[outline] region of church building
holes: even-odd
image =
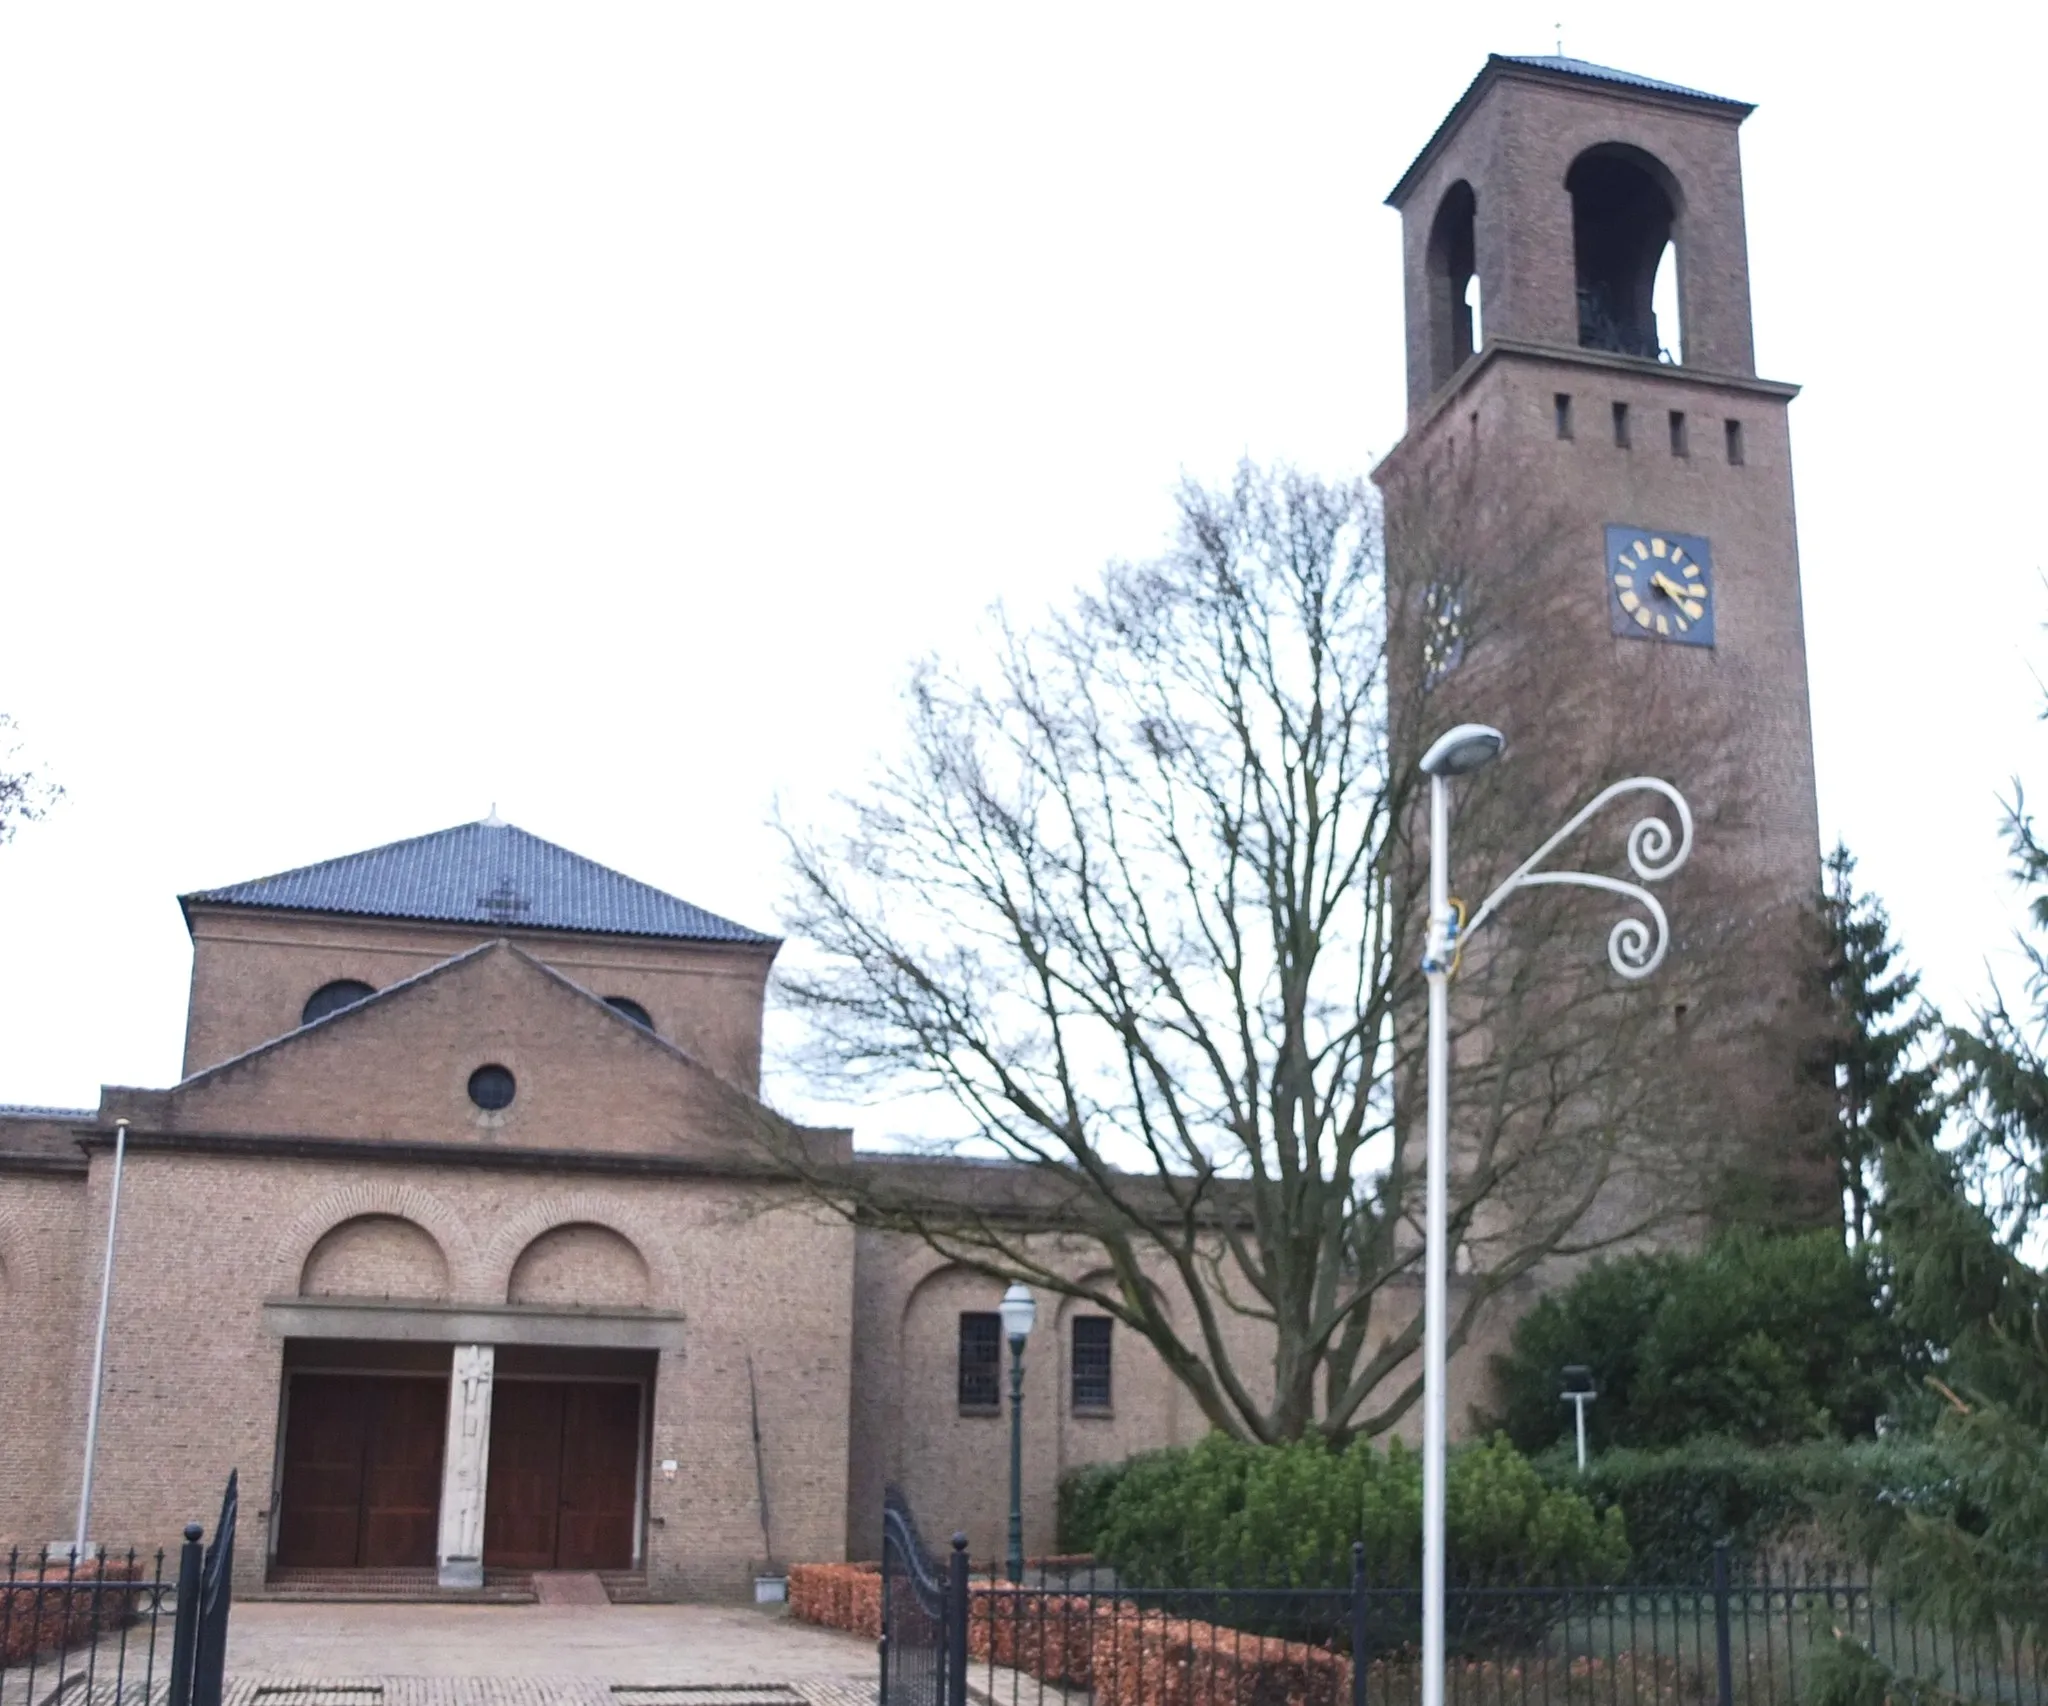
[[[0,1539],[30,1548],[73,1532],[103,1260],[119,1148],[119,1208],[89,1538],[154,1547],[211,1512],[230,1468],[241,1474],[243,1591],[473,1591],[538,1570],[598,1571],[622,1595],[739,1597],[754,1574],[788,1562],[874,1555],[887,1481],[996,1553],[1007,1503],[995,1282],[945,1265],[915,1239],[858,1228],[788,1180],[761,1141],[788,1128],[757,1099],[764,992],[779,942],[490,819],[278,875],[183,896],[194,956],[183,1074],[170,1089],[106,1088],[96,1110],[0,1108],[0,1350],[15,1420],[0,1441]],[[1044,1301],[1029,1347],[1027,1542],[1051,1548],[1055,1481],[1067,1467],[1186,1437],[1194,1423],[1153,1358],[1119,1342],[1107,1319]],[[813,1151],[851,1158],[848,1132],[810,1131]]]
[[[489,1592],[534,1571],[599,1571],[617,1595],[744,1597],[754,1575],[792,1561],[875,1556],[885,1483],[987,1558],[999,1552],[1008,1497],[1000,1283],[826,1207],[763,1149],[791,1129],[760,1100],[763,1005],[779,942],[493,819],[181,898],[194,954],[181,1075],[169,1088],[106,1087],[96,1109],[0,1108],[0,1357],[10,1401],[0,1444],[0,1542],[32,1546],[72,1533],[82,1473],[104,1249],[115,1224],[90,1538],[155,1548],[211,1514],[229,1470],[241,1475],[240,1590]],[[1634,769],[1671,776],[1702,814],[1698,868],[1723,913],[1684,912],[1658,1015],[1657,1057],[1696,1073],[1740,1170],[1781,1195],[1814,1186],[1786,1126],[1801,1039],[1795,915],[1817,893],[1819,860],[1785,385],[1755,373],[1735,101],[1559,57],[1492,57],[1396,186],[1407,290],[1408,432],[1377,472],[1387,502],[1391,603],[1424,624],[1396,673],[1396,736],[1411,743],[1468,714],[1501,724],[1543,815]],[[1051,1550],[1058,1478],[1076,1466],[1199,1437],[1204,1419],[1147,1348],[1104,1315],[1041,1296],[1025,1391],[1026,1549]],[[1745,1016],[1684,981],[1710,935],[1775,920],[1744,960]],[[795,1133],[810,1153],[857,1169],[907,1165],[820,1129]],[[1454,1362],[1453,1418],[1483,1393],[1483,1343]],[[926,1163],[949,1188],[980,1193],[994,1176],[965,1161]],[[1734,757],[1741,811],[1716,811]]]

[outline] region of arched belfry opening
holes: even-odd
[[[1445,193],[1432,226],[1426,259],[1433,386],[1443,384],[1480,346],[1481,326],[1479,281],[1476,268],[1476,198],[1470,184],[1460,179]]]
[[[1642,150],[1619,144],[1602,144],[1578,156],[1564,180],[1571,197],[1580,346],[1652,359],[1677,359],[1682,347],[1682,328],[1668,307],[1666,324],[1660,326],[1657,309],[1660,264],[1666,269],[1665,300],[1676,300],[1669,276],[1676,270],[1674,245],[1680,209],[1676,184],[1660,162]]]

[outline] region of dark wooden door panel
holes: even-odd
[[[550,1569],[555,1567],[563,1435],[564,1383],[536,1381],[498,1381],[493,1391],[486,1487],[484,1561],[487,1567],[514,1569]]]
[[[436,1561],[438,1514],[446,1423],[447,1382],[443,1380],[373,1379],[365,1451],[361,1564],[374,1567],[432,1566]]]
[[[568,1386],[565,1397],[560,1512],[556,1567],[564,1569],[625,1569],[631,1567],[639,1453],[640,1388],[621,1384],[580,1384]]]
[[[292,1375],[288,1397],[278,1554],[280,1565],[315,1568],[353,1567],[359,1547],[364,1446],[367,1418],[362,1381],[347,1376]]]

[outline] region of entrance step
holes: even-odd
[[[487,1570],[482,1589],[445,1589],[440,1586],[437,1571],[431,1567],[414,1568],[276,1568],[271,1571],[260,1596],[265,1599],[318,1602],[410,1602],[532,1604],[538,1598],[530,1572]]]
[[[619,1605],[638,1605],[674,1603],[674,1594],[659,1595],[650,1587],[645,1569],[629,1570],[600,1570],[597,1574],[611,1603]]]
[[[546,1571],[534,1573],[532,1579],[534,1590],[539,1603],[543,1605],[605,1605],[611,1603],[605,1587],[596,1571]]]

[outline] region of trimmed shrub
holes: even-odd
[[[879,1564],[792,1564],[788,1576],[788,1603],[790,1615],[800,1620],[879,1639],[882,1632],[881,1603],[882,1582]]]
[[[16,1581],[0,1592],[0,1664],[85,1643],[101,1632],[117,1628],[136,1614],[141,1565],[109,1558],[103,1568],[97,1560],[82,1561],[74,1572],[67,1564],[49,1567],[38,1580]]]
[[[1701,1438],[1665,1451],[1611,1451],[1594,1457],[1581,1478],[1570,1455],[1560,1450],[1541,1461],[1550,1482],[1579,1491],[1601,1512],[1619,1511],[1624,1517],[1639,1580],[1699,1581],[1710,1568],[1715,1541],[1727,1539],[1737,1556],[1758,1556],[1776,1549],[1839,1553],[1846,1544],[1848,1514],[1883,1504],[1909,1504],[1924,1510],[1943,1509],[1954,1497],[1953,1473],[1939,1444],[1928,1439],[1906,1438],[1847,1443],[1828,1441],[1766,1450],[1719,1438]]]
[[[1094,1634],[1092,1668],[1096,1706],[1316,1706],[1349,1706],[1352,1668],[1347,1658],[1313,1645],[1241,1634],[1206,1623],[1131,1614],[1098,1621]]]
[[[1097,1534],[1110,1497],[1132,1463],[1141,1459],[1084,1465],[1063,1475],[1058,1485],[1056,1543],[1063,1554],[1094,1554]]]
[[[1314,1442],[1256,1448],[1214,1434],[1192,1448],[1134,1458],[1104,1498],[1093,1536],[1097,1553],[1129,1582],[1163,1586],[1254,1584],[1334,1587],[1349,1578],[1351,1543],[1363,1540],[1373,1581],[1397,1584],[1419,1581],[1421,1542],[1421,1464],[1419,1455],[1395,1441],[1383,1452],[1363,1438],[1338,1451]],[[1447,1540],[1461,1573],[1476,1578],[1516,1575],[1562,1580],[1614,1580],[1630,1555],[1622,1511],[1600,1512],[1574,1489],[1552,1485],[1502,1437],[1453,1452],[1446,1491]]]
[[[1698,1435],[1716,1434],[1759,1446],[1872,1435],[1881,1414],[1906,1384],[1913,1359],[1881,1300],[1880,1281],[1867,1260],[1846,1250],[1838,1233],[1826,1230],[1793,1236],[1729,1235],[1696,1256],[1636,1255],[1593,1264],[1568,1286],[1541,1299],[1514,1329],[1509,1353],[1492,1359],[1501,1408],[1489,1422],[1532,1453],[1571,1437],[1574,1420],[1561,1398],[1563,1367],[1578,1363],[1592,1369],[1599,1397],[1587,1409],[1589,1441],[1595,1446],[1666,1447]]]

